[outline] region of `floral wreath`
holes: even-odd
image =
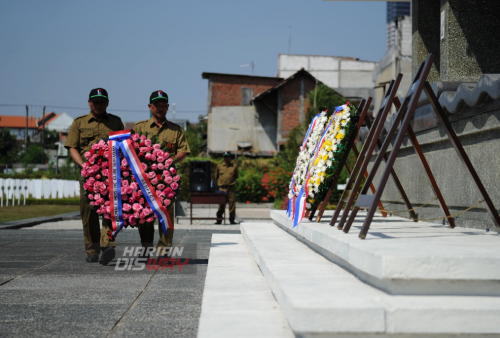
[[[306,178],[311,165],[311,159],[314,155],[317,144],[323,132],[325,125],[328,120],[327,115],[327,111],[324,111],[315,117],[311,123],[309,132],[304,140],[297,158],[296,165],[289,187],[288,197],[291,199],[294,195],[296,196],[300,190]]]
[[[310,173],[310,179],[308,183],[308,201],[314,205],[317,205],[324,200],[331,184],[332,179],[336,172],[342,158],[346,152],[351,151],[347,148],[347,144],[353,132],[359,118],[357,108],[351,104],[347,104],[337,108],[335,113],[331,116],[332,122],[325,131],[324,140],[323,144],[319,148]]]

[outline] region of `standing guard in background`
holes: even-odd
[[[92,145],[104,138],[108,137],[109,132],[123,130],[124,126],[121,120],[118,116],[106,113],[109,102],[108,94],[106,90],[101,88],[91,89],[89,96],[88,104],[90,108],[90,113],[76,118],[71,125],[65,144],[74,162],[81,168],[84,162],[83,157],[85,153],[90,150]],[[99,216],[96,211],[90,205],[84,193],[80,193],[80,211],[82,219],[85,245],[85,249],[88,256],[85,260],[90,263],[99,261],[100,264],[107,265],[115,256],[115,248],[116,244],[107,234],[112,231],[111,220],[102,218],[102,232],[100,231]],[[99,259],[99,254],[102,247],[102,254]],[[82,191],[82,181],[80,183]]]
[[[235,188],[236,180],[238,177],[238,169],[236,163],[233,161],[231,161],[231,155],[229,152],[225,152],[223,155],[224,162],[217,165],[215,176],[216,176],[218,187],[219,185],[219,191],[227,191],[227,202],[229,206],[229,212],[230,224],[239,224],[235,221],[236,211],[236,197]],[[220,205],[217,214],[217,218],[222,218],[224,211],[225,205]],[[221,220],[217,220],[216,224],[221,224]]]
[[[143,132],[149,138],[156,135],[160,144],[164,141],[169,149],[168,152],[172,155],[172,159],[175,159],[174,163],[181,163],[190,153],[190,149],[188,144],[182,127],[167,120],[166,115],[169,107],[167,94],[160,90],[153,92],[150,97],[149,109],[152,115],[150,119],[137,122],[133,129],[134,133]],[[172,246],[172,241],[174,230],[169,228],[166,235],[161,226],[159,226],[159,239],[156,250],[159,256],[165,255],[169,256],[169,250]],[[146,250],[142,252],[148,252],[147,248],[152,247],[154,240],[154,228],[153,224],[146,224],[138,226],[142,245]],[[174,222],[174,209],[175,203],[171,203],[167,208],[171,220]]]

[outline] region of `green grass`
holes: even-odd
[[[79,206],[75,205],[42,205],[10,206],[6,207],[4,203],[4,207],[0,207],[0,223],[12,221],[37,217],[52,216],[72,212],[79,210]]]

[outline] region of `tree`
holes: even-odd
[[[15,136],[11,134],[8,128],[4,127],[5,128],[0,129],[0,163],[6,164],[15,162],[17,158],[17,145]]]
[[[308,126],[311,122],[314,116],[323,111],[328,109],[329,115],[334,111],[335,107],[340,106],[346,103],[347,99],[336,92],[331,88],[323,84],[322,84],[313,89],[309,94],[307,98],[309,106],[306,115],[305,121],[305,125]]]
[[[328,115],[330,116],[336,107],[346,103],[347,99],[340,95],[328,86],[321,84],[309,93],[307,98],[309,106],[304,123],[298,125],[289,132],[284,152],[287,163],[293,163],[295,166],[296,159],[299,153],[299,149],[300,147],[308,127],[314,116],[323,111],[328,110]]]
[[[73,161],[69,155],[65,160],[64,164],[60,167],[60,173],[62,178],[70,180],[79,180],[81,176],[80,175],[81,170],[80,169]]]
[[[185,135],[190,148],[191,152],[190,156],[194,157],[198,157],[202,151],[204,146],[206,142],[203,136],[206,132],[207,126],[206,122],[200,121],[197,125],[189,124],[188,126]]]
[[[26,166],[28,164],[44,164],[47,162],[48,158],[47,156],[43,151],[42,147],[34,144],[29,144],[25,154],[22,159],[22,163]]]
[[[58,149],[58,146],[54,143],[59,142],[59,132],[55,130],[49,130],[45,129],[44,132],[44,141],[45,149]]]

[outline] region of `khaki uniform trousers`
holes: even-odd
[[[86,253],[90,256],[99,255],[101,248],[111,247],[115,247],[116,243],[108,238],[108,232],[112,230],[111,220],[105,219],[102,220],[102,232],[101,232],[99,220],[99,216],[96,211],[90,205],[82,191],[80,194],[80,211],[82,219],[85,247]]]
[[[163,255],[163,251],[166,248],[172,248],[172,241],[174,233],[173,229],[168,228],[166,235],[161,226],[157,220],[159,227],[159,240],[156,247],[159,255]],[[154,243],[154,223],[152,224],[148,224],[140,225],[138,229],[139,231],[142,246],[146,248],[153,247]],[[174,207],[175,203],[170,204],[167,209],[173,224],[175,220],[174,217]]]
[[[220,187],[219,186],[219,191],[226,191],[227,193],[227,203],[229,206],[229,219],[231,223],[235,223],[236,196],[235,185],[230,185],[232,186]],[[218,209],[217,214],[217,218],[222,218],[223,216],[225,205],[221,204]]]

